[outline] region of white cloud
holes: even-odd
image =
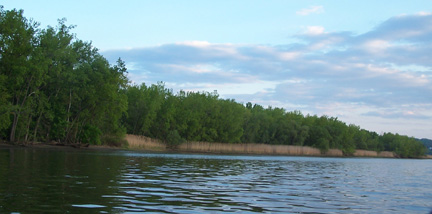
[[[430,12],[421,11],[417,13],[417,15],[422,16],[427,16],[432,15],[432,13]]]
[[[298,52],[280,52],[279,55],[281,60],[293,60],[299,57],[300,53]]]
[[[306,31],[305,34],[308,35],[319,35],[324,34],[325,28],[321,26],[308,26]]]
[[[432,20],[432,15],[409,15],[401,17],[394,17],[384,22],[371,31],[361,35],[355,35],[349,32],[326,33],[322,26],[310,26],[306,34],[295,35],[300,43],[278,46],[217,44],[206,42],[186,42],[145,48],[102,52],[113,62],[120,56],[125,60],[130,72],[130,78],[137,83],[143,81],[149,84],[164,81],[175,89],[217,91],[224,97],[233,98],[241,102],[250,102],[287,108],[291,110],[298,109],[305,113],[335,115],[348,123],[354,123],[369,129],[378,129],[382,124],[394,121],[389,131],[399,132],[404,129],[395,124],[411,123],[410,130],[425,130],[424,126],[432,127],[432,70],[432,44],[432,30],[428,27]],[[421,135],[419,131],[400,132],[400,133],[432,138],[432,133]],[[372,120],[381,121],[374,124]],[[415,34],[405,32],[421,32]]]
[[[198,47],[202,48],[207,47],[211,45],[212,44],[207,41],[186,41],[182,42],[178,42],[174,44],[180,45],[184,45],[189,46]]]
[[[314,14],[318,14],[324,12],[324,10],[323,6],[310,6],[312,7],[302,9],[296,12],[297,15],[305,16],[307,15]]]
[[[378,39],[373,39],[375,40],[371,40],[364,43],[364,47],[367,52],[374,53],[381,53],[387,49],[391,47],[391,45],[389,42],[389,41]]]

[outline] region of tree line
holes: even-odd
[[[0,138],[12,142],[22,142],[37,141],[43,142],[84,143],[119,145],[124,142],[124,133],[143,135],[163,140],[173,147],[185,141],[201,141],[231,143],[255,143],[310,146],[317,148],[324,152],[331,148],[340,149],[349,156],[356,149],[364,149],[378,151],[393,151],[401,157],[416,157],[425,154],[425,147],[413,138],[390,133],[378,134],[353,125],[348,125],[334,117],[310,115],[304,115],[299,111],[287,111],[281,108],[265,107],[250,103],[242,104],[230,99],[221,99],[216,92],[188,92],[182,91],[175,93],[160,83],[148,86],[144,84],[134,85],[129,83],[125,63],[119,59],[115,65],[111,65],[90,43],[79,40],[71,31],[74,26],[67,26],[64,19],[59,21],[58,26],[40,29],[37,23],[24,17],[22,10],[4,10],[0,8]]]
[[[123,121],[128,133],[156,138],[164,141],[173,147],[185,141],[200,141],[230,143],[257,143],[285,145],[311,146],[319,149],[324,152],[332,148],[340,149],[347,155],[353,154],[356,149],[360,149],[376,151],[393,151],[401,157],[416,157],[424,155],[426,151],[424,145],[416,139],[391,133],[385,133],[380,135],[375,132],[369,131],[352,124],[348,125],[334,117],[311,115],[304,115],[299,111],[287,111],[281,108],[264,107],[260,105],[250,103],[240,104],[231,99],[221,99],[216,92],[189,92],[181,91],[175,94],[161,83],[148,86],[144,84],[138,85],[130,85],[126,90],[129,106],[127,116]]]

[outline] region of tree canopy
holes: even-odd
[[[74,143],[78,142],[100,144],[101,140],[106,142],[113,139],[117,141],[126,132],[120,123],[120,119],[127,109],[127,97],[123,91],[127,85],[126,70],[125,65],[120,59],[115,66],[110,66],[107,60],[89,43],[78,39],[69,31],[74,27],[65,25],[65,20],[59,20],[57,27],[49,27],[45,29],[39,29],[37,23],[24,17],[22,10],[14,10],[6,11],[1,8],[0,13],[0,83],[0,133],[3,138],[8,137],[10,142],[23,141],[56,141],[68,143]]]

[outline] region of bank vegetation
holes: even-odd
[[[212,142],[214,143],[206,142],[184,142],[176,148],[175,152],[194,153],[226,154],[242,154],[265,155],[306,156],[323,157],[344,157],[345,155],[340,149],[330,149],[325,152],[323,152],[316,148],[305,146],[279,145],[257,144],[252,143],[246,144],[232,144]],[[167,147],[166,143],[159,140],[143,136],[133,135],[127,135],[126,138],[129,144],[129,149],[138,151],[161,152],[174,152],[171,148]],[[398,157],[392,152],[384,151],[380,152],[364,150],[357,150],[351,155],[355,157],[369,157],[392,158]]]

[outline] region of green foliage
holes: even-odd
[[[405,158],[413,158],[425,155],[427,151],[427,148],[420,142],[414,138],[412,138],[405,136],[401,136],[397,134],[388,133],[384,133],[382,137],[382,141],[386,150],[393,151],[399,156]]]
[[[163,83],[149,86],[143,84],[139,86],[131,86],[126,89],[129,104],[128,115],[124,120],[129,133],[145,135],[166,141],[168,147],[175,148],[182,140],[233,143],[255,143],[308,146],[319,148],[323,153],[333,148],[342,150],[345,155],[350,156],[358,149],[364,149],[378,151],[394,151],[402,157],[417,157],[423,155],[424,151],[413,142],[405,140],[404,136],[385,134],[381,136],[374,132],[370,132],[354,125],[348,125],[334,117],[310,115],[305,116],[298,111],[288,112],[281,108],[263,107],[259,105],[248,103],[244,106],[232,100],[220,99],[217,93],[199,92],[187,92],[181,91],[174,96],[170,90],[166,89]]]
[[[1,8],[0,13],[0,125],[1,138],[8,138],[11,142],[22,141],[56,141],[68,143],[89,142],[97,144],[101,143],[101,136],[110,135],[122,136],[125,132],[120,120],[127,109],[127,96],[120,92],[127,87],[126,69],[123,62],[119,60],[116,66],[110,66],[107,60],[101,56],[91,44],[77,39],[69,32],[74,27],[65,25],[65,20],[60,20],[56,28],[39,29],[37,23],[23,17],[23,11],[12,10],[6,11]],[[5,134],[4,130],[9,130],[9,134]]]
[[[166,138],[166,143],[168,148],[175,149],[181,144],[185,142],[185,141],[179,134],[177,130],[173,130],[169,132]]]
[[[81,134],[79,137],[81,143],[87,143],[95,145],[101,145],[100,135],[102,134],[98,127],[91,125],[88,125],[84,126]]]
[[[10,120],[10,104],[8,103],[8,99],[10,96],[7,91],[5,86],[6,84],[6,76],[4,75],[0,75],[0,138],[5,136],[2,136],[2,132],[7,129],[10,125],[11,121]]]
[[[319,138],[316,143],[315,146],[316,148],[320,149],[321,152],[324,153],[328,151],[330,147],[329,146],[329,141],[327,139],[323,138]]]
[[[128,148],[128,143],[124,137],[124,135],[112,134],[106,134],[102,136],[101,137],[101,141],[103,144],[104,145],[112,146],[113,147],[117,147]]]
[[[423,143],[423,144],[427,149],[426,148],[427,154],[431,155],[432,154],[432,150],[429,148],[432,148],[432,140],[424,138],[422,139],[417,139],[418,141]]]

